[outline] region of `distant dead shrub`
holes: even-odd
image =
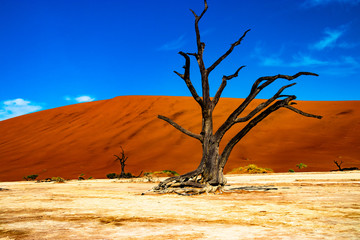
[[[134,176],[133,174],[129,173],[124,173],[121,175],[122,174],[110,173],[105,176],[109,179],[124,178],[136,178],[140,176]]]
[[[39,176],[36,174],[32,174],[34,175],[30,175],[25,177],[26,176],[22,177],[27,181],[34,180]]]
[[[235,168],[229,172],[227,173],[230,174],[251,174],[268,173],[273,173],[274,171],[272,169],[268,168],[263,168],[256,166],[258,165],[253,164],[249,164],[249,165],[243,167]]]
[[[110,173],[105,176],[109,179],[114,179],[118,176],[117,175],[116,173]]]

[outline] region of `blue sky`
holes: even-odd
[[[184,61],[178,51],[195,52],[194,18],[189,8],[200,14],[203,9],[203,0],[63,0],[59,1],[39,0],[0,0],[0,120],[36,111],[82,102],[106,99],[124,95],[152,95],[191,96],[185,84],[172,70],[181,72]],[[231,75],[240,65],[246,65],[237,78],[231,80],[223,93],[224,97],[246,98],[253,81],[262,76],[281,74],[292,75],[299,71],[310,71],[318,73],[319,77],[302,77],[297,80],[298,84],[286,92],[296,94],[300,100],[360,100],[360,0],[270,0],[208,0],[209,8],[200,23],[202,39],[206,44],[204,57],[207,67],[229,48],[248,28],[252,29],[242,43],[210,76],[212,95],[217,91],[222,75]],[[194,60],[191,70],[193,83],[200,93],[199,73]],[[269,98],[279,86],[286,83],[280,81],[258,97]]]

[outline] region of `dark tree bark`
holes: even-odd
[[[239,39],[231,45],[229,49],[212,64],[206,69],[203,58],[205,43],[201,41],[199,26],[199,22],[208,9],[207,1],[204,0],[205,8],[199,16],[191,10],[195,18],[195,27],[197,52],[193,53],[178,52],[185,59],[184,74],[174,71],[178,76],[184,80],[192,96],[201,108],[202,120],[202,131],[198,134],[185,129],[167,117],[160,115],[157,117],[167,122],[175,128],[183,133],[200,141],[202,145],[203,154],[199,165],[197,169],[193,171],[177,177],[169,178],[159,184],[153,191],[163,193],[174,192],[180,194],[198,194],[204,192],[213,192],[221,189],[226,184],[226,180],[223,174],[223,170],[233,148],[248,132],[260,122],[272,113],[281,108],[285,108],[307,117],[311,117],[320,119],[321,116],[306,113],[292,106],[293,102],[297,97],[293,95],[283,95],[282,91],[295,85],[297,83],[292,83],[282,87],[269,99],[259,105],[244,116],[241,115],[243,112],[262,90],[277,80],[284,79],[290,81],[304,75],[318,76],[317,74],[309,72],[300,72],[292,76],[280,74],[273,76],[260,77],[255,81],[247,98],[242,102],[238,108],[234,110],[223,124],[215,132],[213,128],[213,112],[228,81],[238,76],[239,71],[246,66],[241,66],[231,75],[223,76],[221,84],[213,98],[210,97],[209,76],[212,71],[226,58],[232,53],[236,46],[240,45],[250,29],[245,31]],[[199,96],[190,79],[190,56],[194,56],[198,64],[201,75],[202,97]],[[234,136],[226,145],[223,151],[220,154],[219,145],[226,132],[234,125],[242,122],[248,122],[243,129]]]

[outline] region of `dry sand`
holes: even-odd
[[[236,193],[213,194],[188,197],[173,195],[140,195],[152,187],[156,183],[128,183],[111,180],[101,180],[69,181],[65,183],[0,182],[0,239],[161,239],[337,239],[359,239],[360,233],[360,171],[347,172],[315,173],[294,173],[255,175],[228,175],[229,189],[237,188]]]
[[[121,145],[129,158],[125,170],[138,175],[141,171],[174,170],[182,174],[195,169],[201,160],[201,143],[181,133],[165,122],[156,118],[158,114],[165,115],[191,131],[199,133],[201,129],[201,114],[199,106],[191,97],[129,96],[124,96],[108,100],[72,105],[38,112],[0,122],[0,181],[20,181],[25,175],[38,174],[40,179],[59,176],[73,179],[84,173],[86,177],[105,178],[108,173],[120,171],[119,163],[114,161],[114,154],[119,154]],[[261,167],[271,168],[278,172],[286,172],[290,169],[296,169],[296,164],[304,163],[309,166],[304,171],[328,171],[336,168],[333,160],[344,161],[342,167],[360,167],[360,101],[346,101],[324,102],[298,101],[298,108],[308,112],[325,116],[322,120],[304,117],[286,109],[275,112],[257,126],[235,147],[226,166],[225,172],[237,167],[254,163]],[[214,112],[214,124],[216,129],[243,100],[239,99],[222,98]],[[239,124],[224,137],[224,142],[228,141],[243,125]],[[256,100],[249,108],[253,108],[264,100]]]

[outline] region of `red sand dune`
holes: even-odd
[[[29,114],[0,122],[0,181],[21,180],[23,176],[38,174],[40,179],[56,176],[67,178],[76,178],[83,173],[86,177],[105,178],[107,173],[120,172],[120,167],[113,154],[119,154],[121,145],[129,157],[125,170],[138,175],[141,171],[174,170],[182,174],[197,167],[201,157],[201,143],[183,134],[165,122],[157,118],[158,114],[167,116],[186,128],[198,133],[201,125],[200,110],[196,102],[190,97],[124,96],[107,100],[78,104]],[[360,101],[311,102],[307,101],[298,101],[298,108],[308,112],[325,116],[322,120],[304,117],[286,109],[282,109],[270,116],[253,129],[234,149],[227,164],[225,172],[237,167],[254,163],[262,167],[269,167],[278,172],[296,169],[296,164],[303,163],[309,165],[303,171],[326,171],[337,168],[332,161],[336,160],[343,161],[343,167],[360,166]],[[233,109],[237,107],[242,100],[238,99],[222,98],[214,113],[215,128],[219,126]],[[235,133],[236,127],[224,137],[225,142]],[[253,106],[263,100],[256,100]]]

